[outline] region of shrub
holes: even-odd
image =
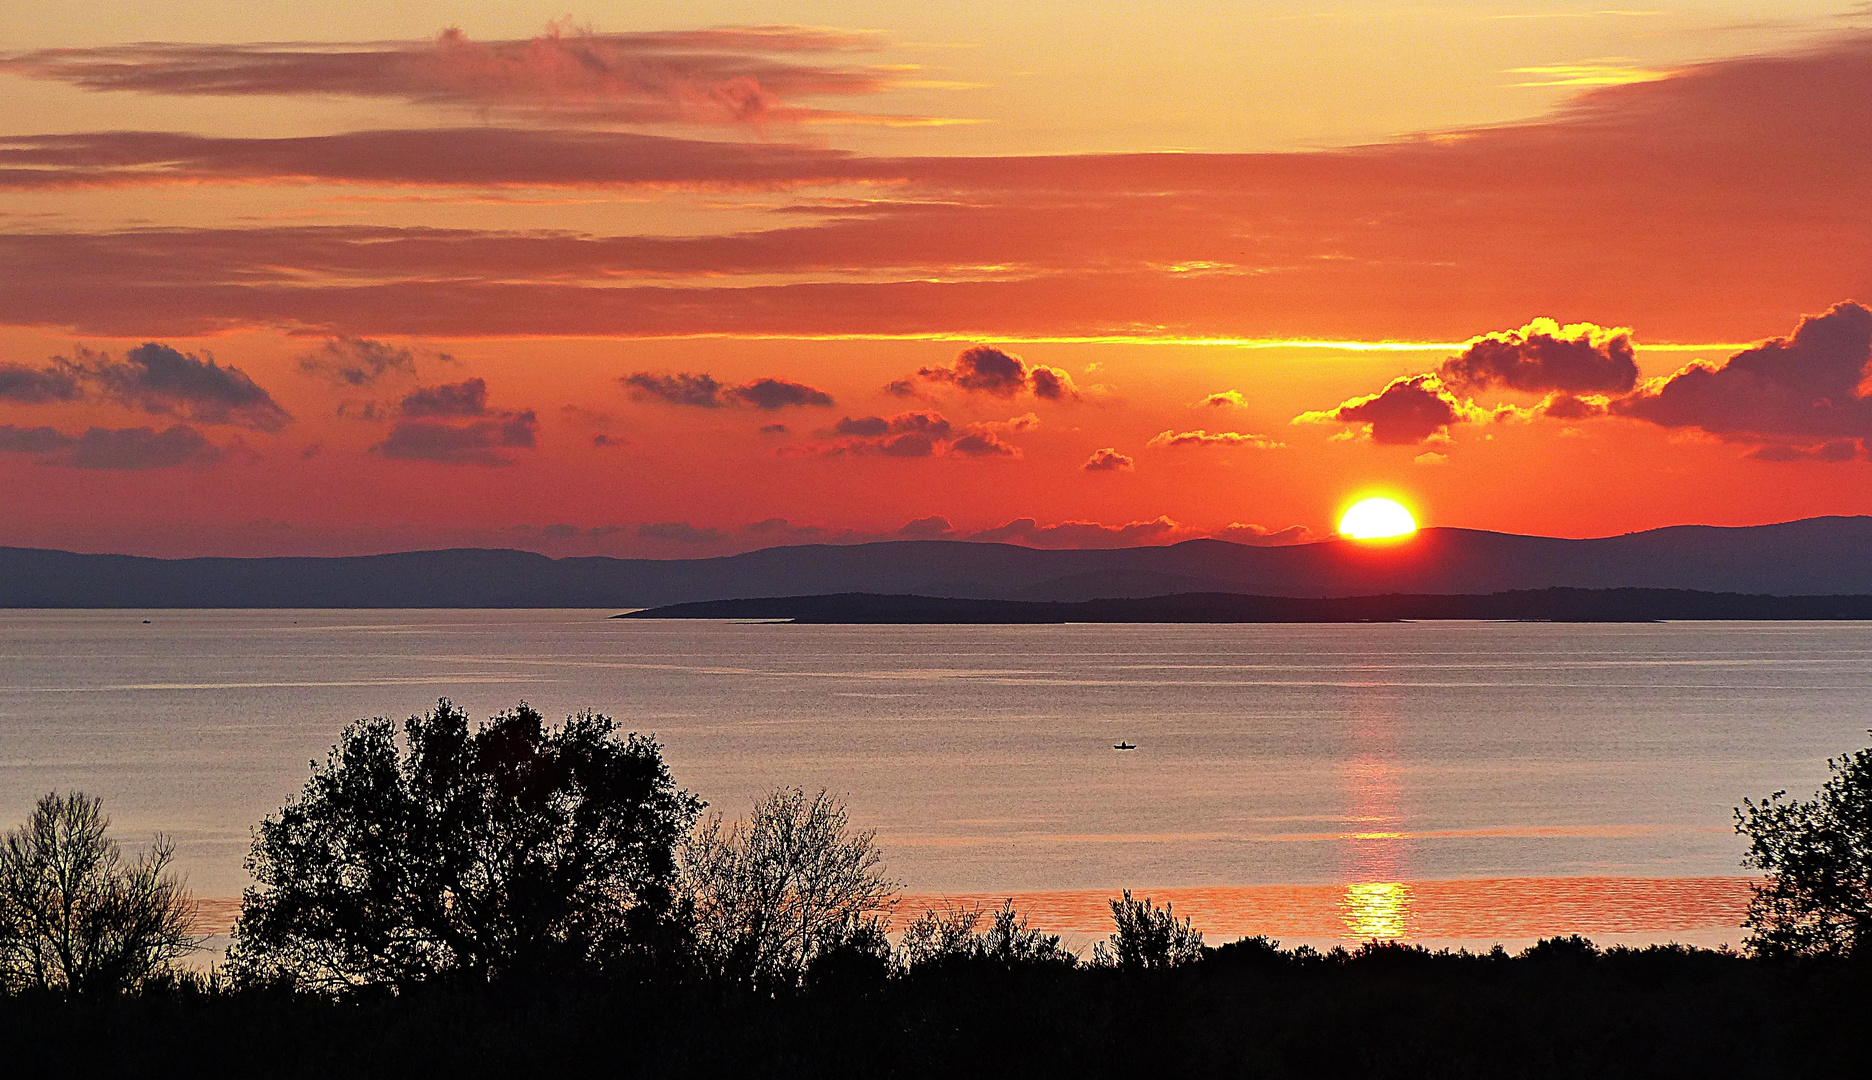
[[[906,928],[899,951],[902,966],[910,968],[961,958],[993,962],[1008,967],[1043,965],[1071,967],[1079,962],[1076,955],[1060,946],[1060,937],[1029,927],[1027,918],[1017,913],[1010,898],[994,914],[993,921],[986,931],[976,931],[984,912],[978,907],[969,908],[946,904],[941,910],[929,908]]]
[[[1157,910],[1149,898],[1134,900],[1129,890],[1125,890],[1121,898],[1110,901],[1116,932],[1105,942],[1095,944],[1093,964],[1130,971],[1173,967],[1201,959],[1204,954],[1201,932],[1192,931],[1190,919],[1176,920],[1171,904]]]
[[[198,946],[195,903],[178,877],[167,870],[175,851],[169,839],[159,835],[149,850],[125,863],[119,845],[107,836],[110,822],[101,812],[101,801],[76,792],[63,796],[54,792],[40,798],[24,826],[7,834],[0,848],[0,984],[10,988],[34,988],[88,995],[130,990],[170,973],[175,961]]]

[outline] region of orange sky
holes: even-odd
[[[442,5],[288,5],[262,22],[234,3],[128,15],[110,4],[24,2],[0,19],[0,299],[0,543],[159,554],[330,554],[469,544],[573,554],[705,555],[798,541],[949,535],[1057,545],[1165,542],[1204,535],[1277,543],[1323,533],[1354,494],[1391,492],[1429,523],[1581,537],[1688,522],[1736,524],[1870,512],[1872,291],[1872,5],[1704,3],[1658,12],[1496,4],[1161,4],[1145,19],[1115,5],[952,5],[889,18],[855,4],[702,3],[655,23],[619,4],[548,26],[549,12],[466,13]]]

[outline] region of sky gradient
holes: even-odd
[[[1872,199],[1872,5],[1784,2],[1619,10],[1540,4],[1212,4],[1028,6],[697,3],[658,23],[622,4],[575,13],[461,10],[442,5],[201,4],[166,13],[28,0],[0,16],[0,296],[0,544],[168,555],[342,554],[441,546],[513,546],[554,554],[709,555],[785,543],[952,536],[1060,546],[1163,543],[1202,535],[1277,544],[1321,536],[1359,495],[1398,496],[1427,524],[1582,537],[1681,523],[1743,524],[1872,511]]]

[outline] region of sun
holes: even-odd
[[[1409,510],[1397,501],[1381,497],[1372,497],[1358,501],[1345,512],[1340,521],[1338,531],[1346,538],[1359,540],[1407,537],[1416,531],[1417,523]]]

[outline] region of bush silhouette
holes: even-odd
[[[1175,967],[1201,959],[1204,954],[1202,934],[1192,930],[1190,919],[1176,920],[1171,904],[1157,910],[1149,899],[1134,900],[1129,890],[1124,890],[1122,898],[1110,901],[1116,931],[1109,939],[1094,946],[1094,964],[1130,971]]]
[[[481,984],[603,974],[666,961],[683,939],[673,894],[676,844],[700,811],[700,801],[675,787],[655,741],[635,734],[620,737],[612,719],[590,712],[551,728],[525,703],[470,732],[467,715],[446,700],[403,724],[406,748],[400,749],[390,720],[364,720],[347,727],[324,766],[316,765],[301,797],[259,825],[247,865],[258,884],[244,895],[228,961],[243,982],[283,982],[324,991],[370,986],[405,987],[440,977]]]
[[[119,845],[108,837],[109,820],[101,813],[101,800],[76,792],[62,796],[55,792],[41,797],[23,827],[9,832],[0,846],[0,985],[11,989],[32,988],[90,995],[132,990],[171,971],[174,961],[195,948],[196,905],[180,880],[168,870],[174,846],[160,834],[148,851],[125,863]]]
[[[1034,965],[1072,967],[1079,961],[1076,955],[1060,946],[1060,937],[1029,927],[1027,918],[1017,913],[1010,898],[995,913],[986,931],[977,931],[983,915],[982,908],[945,904],[941,909],[929,908],[906,927],[899,950],[900,964],[909,969],[959,960],[987,961],[1009,967]]]
[[[1830,777],[1811,801],[1791,800],[1780,790],[1758,803],[1748,800],[1735,811],[1736,830],[1750,840],[1743,864],[1767,872],[1766,880],[1757,884],[1743,925],[1750,931],[1747,945],[1758,954],[1849,955],[1872,944],[1872,749],[1863,749],[1848,757],[1828,760]]]
[[[796,985],[818,957],[840,949],[889,949],[882,936],[898,888],[881,874],[882,858],[871,831],[851,831],[845,807],[822,790],[810,797],[800,788],[779,788],[758,800],[748,820],[728,825],[713,815],[696,830],[682,851],[683,896],[692,911],[698,948],[714,974],[763,986]]]

